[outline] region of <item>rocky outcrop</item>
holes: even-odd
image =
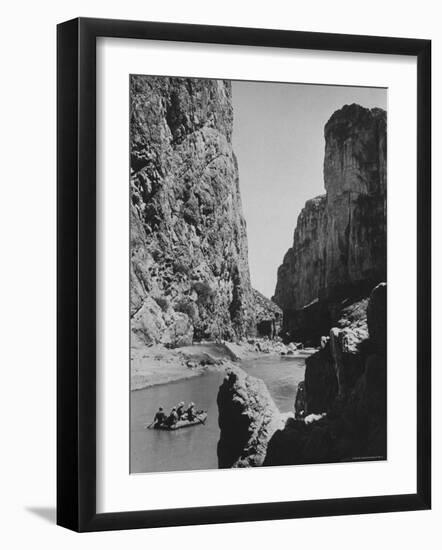
[[[219,414],[220,440],[217,447],[219,468],[244,467],[261,466],[265,457],[268,443],[275,431],[284,425],[287,415],[281,415],[271,397],[263,381],[245,374],[240,368],[232,367],[220,387],[217,399]]]
[[[130,81],[130,123],[131,243],[130,288],[132,343],[133,347],[161,343],[173,346],[188,344],[194,339],[236,339],[254,331],[253,297],[250,283],[245,222],[242,214],[237,165],[231,142],[233,113],[230,81],[140,76],[134,75]]]
[[[319,351],[306,359],[305,384],[304,394],[305,406],[305,414],[319,414],[330,409],[336,398],[345,399],[354,387],[357,380],[363,372],[364,367],[361,346],[368,339],[367,314],[368,299],[364,299],[343,309],[341,318],[335,327],[331,327],[328,337]]]
[[[280,333],[282,326],[282,310],[277,304],[267,298],[257,290],[253,288],[253,297],[255,320],[257,332],[258,336],[266,336],[272,339],[276,337]]]
[[[268,443],[266,458],[263,465],[279,465],[330,462],[366,459],[386,459],[386,347],[386,285],[382,282],[372,291],[369,301],[364,301],[357,312],[353,311],[342,323],[345,328],[332,328],[327,346],[306,360],[305,384],[302,388],[302,396],[297,396],[296,402],[303,402],[305,419],[289,421],[283,429],[276,432]]]
[[[292,338],[317,338],[328,331],[339,318],[339,305],[343,300],[367,296],[371,288],[386,278],[386,112],[380,109],[366,109],[354,104],[347,105],[332,115],[325,127],[324,181],[326,194],[308,201],[299,216],[294,234],[293,245],[287,252],[279,269],[274,300],[284,311],[284,330]]]
[[[348,308],[338,327],[333,328],[322,349],[306,360],[305,380],[299,384],[294,406],[295,412],[289,416],[280,414],[263,382],[247,375],[238,368],[232,369],[220,388],[218,396],[219,422],[221,433],[218,445],[218,458],[220,468],[286,465],[360,460],[365,459],[386,459],[386,349],[384,345],[386,330],[386,286],[383,282],[373,289],[370,298]]]

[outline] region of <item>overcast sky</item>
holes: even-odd
[[[269,298],[273,295],[276,283],[277,268],[282,262],[283,256],[292,243],[293,233],[298,215],[307,200],[324,193],[323,174],[324,142],[323,132],[325,124],[334,111],[346,104],[357,103],[365,107],[376,107],[387,108],[387,89],[328,86],[234,81],[232,85],[234,114],[233,147],[238,159],[241,193],[244,214],[247,224],[250,269],[253,286]]]

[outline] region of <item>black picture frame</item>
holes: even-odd
[[[429,509],[431,505],[431,401],[430,342],[431,192],[431,40],[348,35],[150,22],[79,18],[57,25],[57,58],[57,178],[58,182],[57,299],[57,524],[78,532],[293,518],[419,510]],[[416,493],[367,497],[251,504],[109,513],[96,513],[96,261],[96,37],[109,37],[271,47],[413,56],[417,58],[417,393],[417,450]]]

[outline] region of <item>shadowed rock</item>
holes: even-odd
[[[387,332],[387,311],[386,313],[387,300],[386,296],[387,290],[387,286],[385,283],[381,283],[372,290],[367,311],[367,320],[370,339],[378,352],[382,355],[386,355],[386,350],[387,344],[386,340]]]
[[[227,375],[220,387],[217,399],[219,414],[220,438],[217,449],[219,468],[259,466],[263,463],[267,448],[267,443],[277,429],[283,426],[287,416],[280,413],[272,399],[263,381],[245,374],[240,368],[233,367]]]
[[[280,465],[344,461],[364,458],[385,459],[387,455],[386,438],[386,359],[384,343],[386,339],[386,284],[380,284],[373,291],[368,302],[368,323],[370,338],[359,314],[353,318],[353,324],[343,320],[344,329],[333,328],[330,333],[330,344],[306,360],[305,385],[305,415],[327,413],[323,418],[316,416],[312,425],[302,421],[289,421],[282,430],[278,430],[269,441],[264,465]]]
[[[299,385],[295,406],[296,420],[280,414],[263,382],[246,375],[239,369],[233,369],[223,382],[218,395],[219,421],[221,433],[218,449],[219,467],[273,466],[358,460],[362,458],[373,459],[385,459],[387,455],[386,440],[386,356],[380,352],[379,342],[383,341],[382,332],[386,327],[382,313],[386,307],[386,285],[380,285],[372,294],[368,304],[371,312],[369,325],[371,334],[377,335],[375,340],[369,339],[364,317],[368,302],[353,307],[339,323],[342,328],[336,327],[325,347],[306,360],[305,383]]]
[[[316,353],[306,359],[305,382],[305,414],[317,413],[321,413],[328,410],[336,397],[338,388],[336,373],[333,364],[332,358],[329,352],[329,346],[327,348]]]
[[[305,387],[305,381],[301,381],[298,385],[296,394],[295,405],[295,418],[302,418],[305,416],[306,410]]]

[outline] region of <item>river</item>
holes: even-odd
[[[209,372],[200,376],[159,385],[131,392],[131,473],[159,472],[210,469],[217,468],[217,443],[219,439],[218,414],[216,398],[225,373]],[[283,357],[266,356],[256,359],[243,361],[238,365],[249,374],[262,379],[265,383],[277,406],[283,412],[292,411],[298,383],[304,378],[305,362],[304,357]],[[208,418],[204,425],[172,431],[150,430],[145,428],[151,421],[159,406],[163,406],[166,411],[180,401],[194,401],[198,409],[208,410]]]

